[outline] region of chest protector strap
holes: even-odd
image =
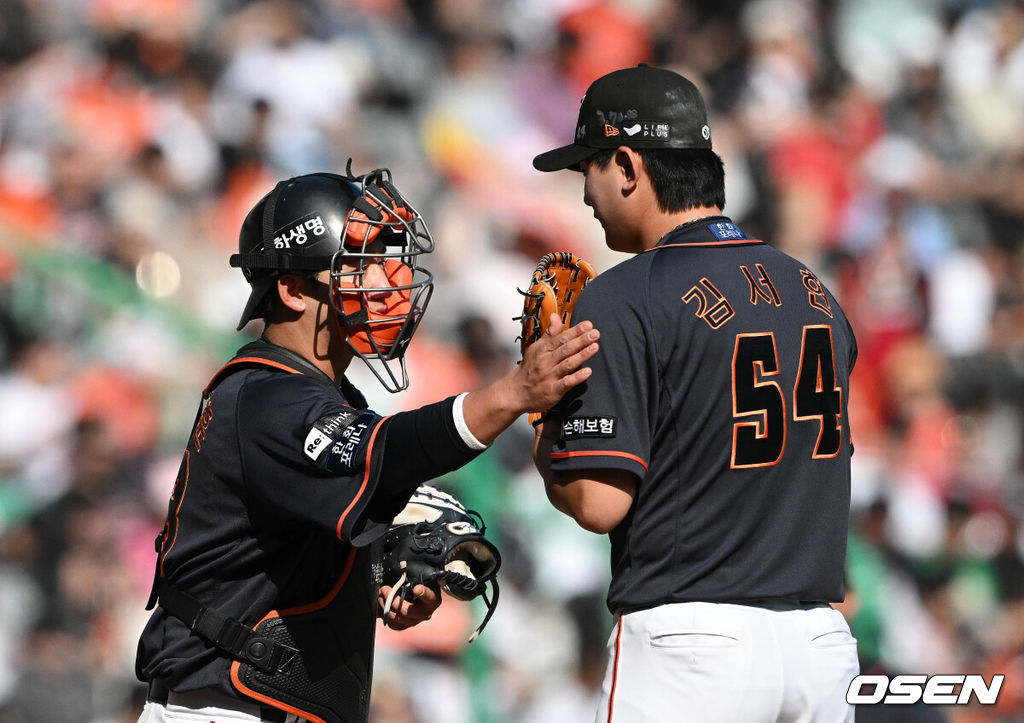
[[[160,579],[156,586],[159,602],[166,612],[185,623],[189,628],[222,651],[237,659],[241,659],[267,673],[272,673],[291,666],[297,650],[258,633],[243,623],[201,603],[189,594],[177,589],[164,579]]]
[[[283,610],[272,610],[252,628],[207,606],[163,580],[159,582],[159,603],[166,611],[233,659],[230,670],[231,684],[243,695],[315,723],[364,723],[368,720],[376,617],[376,590],[379,584],[372,576],[370,562],[379,552],[376,544],[366,548],[351,548],[341,577],[324,598],[309,605]]]
[[[377,621],[376,611],[378,582],[373,579],[371,560],[379,554],[378,543],[366,548],[352,548],[344,572],[327,596],[311,605],[270,612],[255,626],[255,633],[270,640],[284,650],[296,650],[296,654],[271,672],[245,659],[236,659],[231,666],[231,682],[238,691],[261,702],[289,712],[314,723],[367,723],[369,712],[374,640]]]

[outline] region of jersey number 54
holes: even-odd
[[[779,462],[786,447],[788,395],[777,380],[782,378],[774,332],[737,334],[732,365],[732,410],[734,419],[731,468],[742,468],[771,466]],[[803,326],[801,353],[792,397],[793,421],[819,425],[816,444],[810,452],[813,459],[835,458],[842,449],[842,389],[837,381],[831,326],[825,325]]]

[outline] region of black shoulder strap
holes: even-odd
[[[335,389],[339,389],[343,397],[350,406],[358,410],[367,409],[369,405],[364,395],[344,375],[340,383],[336,383],[322,371],[302,357],[286,349],[261,338],[246,345],[238,350],[235,358],[230,361],[221,369],[208,386],[210,390],[225,377],[231,373],[246,366],[270,366],[302,373]]]
[[[368,403],[364,396],[347,378],[343,376],[340,386],[341,391],[344,398],[352,407],[358,410],[369,409]]]

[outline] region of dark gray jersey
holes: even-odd
[[[601,351],[589,364],[594,374],[560,404],[562,430],[551,457],[554,471],[617,468],[633,472],[638,480],[636,497],[628,515],[612,533],[612,579],[607,602],[616,613],[677,601],[737,601],[770,598],[841,601],[849,502],[851,441],[846,408],[856,345],[850,325],[834,297],[805,265],[745,233],[723,216],[687,224],[667,235],[659,245],[602,273],[581,293],[572,322],[591,320],[601,332]]]
[[[205,605],[251,628],[273,610],[302,609],[335,595],[341,582],[357,580],[373,592],[356,600],[351,615],[369,634],[350,637],[351,649],[337,650],[337,661],[322,661],[324,666],[369,659],[376,604],[376,586],[369,585],[371,558],[354,552],[381,537],[419,484],[462,466],[478,454],[459,437],[452,413],[453,398],[385,418],[366,408],[364,396],[345,379],[340,387],[301,357],[260,340],[242,348],[208,386],[181,463],[158,546],[156,576]],[[232,696],[237,693],[228,675],[233,660],[161,605],[155,609],[140,638],[135,669],[140,680],[160,679],[177,693],[210,688]]]

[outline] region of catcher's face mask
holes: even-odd
[[[283,180],[248,213],[239,235],[239,253],[232,256],[230,265],[241,268],[253,289],[238,326],[239,330],[251,319],[267,315],[278,276],[287,273],[306,274],[330,270],[330,299],[351,351],[365,362],[387,391],[396,392],[409,386],[403,355],[424,313],[432,291],[433,275],[418,263],[419,256],[433,251],[433,240],[420,214],[396,191],[387,168],[356,176],[352,175],[350,161],[346,176],[318,172]]]
[[[365,361],[388,391],[398,391],[409,386],[404,361],[404,353],[422,317],[432,292],[432,273],[417,264],[418,257],[433,250],[433,240],[418,212],[400,196],[392,184],[387,169],[361,178],[363,195],[349,212],[342,235],[343,244],[331,261],[331,301],[348,336],[348,343],[354,353]],[[396,374],[393,361],[399,361],[400,368]]]

